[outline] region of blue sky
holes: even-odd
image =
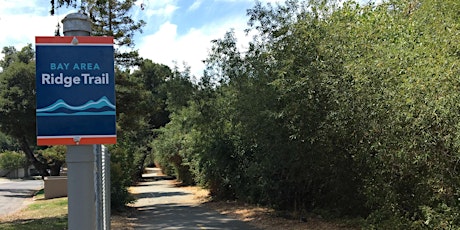
[[[198,75],[203,68],[202,60],[206,58],[211,44],[211,40],[223,37],[226,31],[234,28],[241,44],[247,43],[250,38],[245,36],[244,31],[248,18],[246,15],[246,10],[251,8],[255,5],[255,0],[142,0],[137,3],[141,3],[145,4],[144,10],[139,10],[135,11],[135,16],[147,22],[144,32],[141,36],[136,37],[136,42],[140,55],[153,60],[153,61],[166,64],[172,67],[175,61],[181,67],[183,62],[192,67],[192,73]],[[280,2],[277,0],[263,0],[264,3],[270,2],[273,3]]]
[[[138,49],[141,56],[172,67],[176,63],[181,67],[183,62],[190,66],[193,74],[200,75],[203,68],[202,60],[206,58],[211,45],[210,40],[222,38],[226,31],[234,29],[242,48],[246,45],[251,38],[246,36],[244,32],[248,18],[245,11],[254,6],[256,0],[138,0],[132,12],[133,17],[147,22],[142,34],[138,34],[135,38],[136,49]],[[72,8],[59,8],[55,16],[49,16],[49,0],[0,0],[0,48],[7,46],[15,46],[18,50],[30,43],[34,45],[34,36],[53,36],[57,24],[65,15],[77,11]],[[271,3],[284,2],[284,0],[258,0],[263,3]]]

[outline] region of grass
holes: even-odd
[[[0,228],[4,230],[41,230],[45,229],[56,230],[60,230],[67,229],[67,216],[63,216],[65,217],[46,218],[36,219],[27,219],[15,220],[11,222],[1,223],[0,224]]]
[[[33,201],[24,209],[18,212],[8,216],[0,217],[0,229],[3,230],[62,230],[68,228],[67,222],[68,220],[68,197],[51,199],[44,199],[44,190],[40,190],[34,197]],[[130,212],[113,214],[112,212],[111,221],[112,229],[131,230],[129,219]]]
[[[43,190],[34,196],[34,201],[26,208],[14,214],[0,218],[0,229],[9,230],[43,230],[41,229],[60,230],[67,229],[67,198],[60,198],[45,200]]]

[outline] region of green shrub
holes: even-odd
[[[127,177],[124,168],[119,164],[121,163],[112,162],[110,167],[111,173],[111,209],[120,211],[125,208],[127,204],[134,202],[134,197],[129,193],[128,189],[130,182]]]
[[[12,151],[6,151],[1,153],[0,154],[0,169],[12,170],[24,167],[27,162],[26,158],[24,153]]]
[[[50,175],[52,176],[56,176],[60,175],[60,171],[65,162],[66,150],[66,146],[60,145],[58,146],[54,146],[40,150],[37,151],[38,155],[46,162],[50,170]]]
[[[137,180],[135,173],[136,172],[135,165],[135,148],[127,138],[121,135],[118,139],[118,143],[109,147],[111,164],[111,201],[112,209],[117,210],[121,210],[128,204],[134,201],[134,199],[130,193],[128,192],[128,188],[134,184]]]

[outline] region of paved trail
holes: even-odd
[[[6,180],[2,179],[0,182],[0,217],[3,216],[14,213],[23,207],[26,201],[31,198],[34,193],[35,192],[43,188],[43,180]]]
[[[218,213],[212,210],[200,206],[198,201],[194,197],[192,193],[186,189],[175,186],[173,180],[165,180],[158,176],[158,169],[154,169],[153,173],[149,174],[144,174],[145,182],[141,182],[138,186],[132,187],[131,191],[138,199],[133,206],[137,208],[139,213],[134,220],[134,229],[162,229],[166,230],[171,229],[195,229],[199,230],[232,229],[238,230],[243,229],[253,230],[257,229],[243,222]]]

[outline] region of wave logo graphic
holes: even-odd
[[[36,116],[74,116],[97,115],[115,115],[115,105],[113,105],[107,97],[103,96],[99,100],[95,101],[91,100],[82,105],[78,106],[72,106],[66,103],[64,100],[60,99],[50,105],[40,109],[36,109]]]

